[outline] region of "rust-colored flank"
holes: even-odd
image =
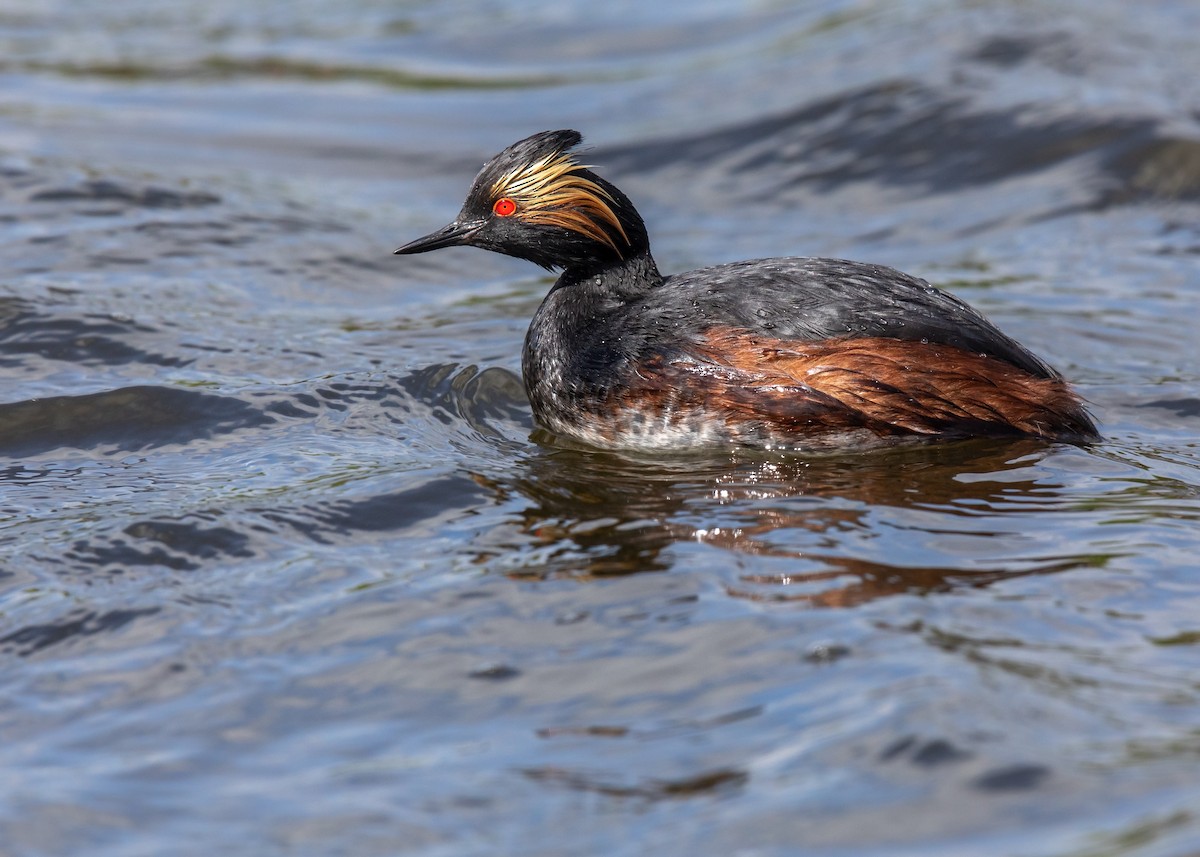
[[[1038,378],[999,360],[954,347],[878,337],[811,341],[786,341],[732,328],[711,328],[696,346],[669,357],[655,357],[635,367],[636,379],[612,395],[595,400],[585,428],[576,434],[597,445],[682,446],[687,438],[773,448],[831,449],[896,442],[906,437],[1030,436],[1054,439],[1095,435],[1078,396],[1059,378]]]
[[[808,342],[781,341],[730,328],[712,328],[698,353],[706,363],[727,366],[737,374],[723,378],[694,364],[682,364],[680,377],[699,376],[733,419],[757,418],[794,431],[820,425],[862,427],[881,434],[939,434],[955,427],[959,433],[1018,434],[1057,436],[1079,410],[1079,398],[1058,378],[1036,378],[1004,362],[949,346],[876,337]]]

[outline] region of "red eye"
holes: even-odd
[[[502,217],[508,217],[514,214],[517,209],[517,204],[510,198],[504,197],[497,200],[493,206],[493,210],[496,215]]]

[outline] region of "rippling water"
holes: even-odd
[[[559,3],[20,2],[0,6],[0,522],[0,852],[13,855],[294,854],[1186,855],[1200,853],[1200,369],[1200,99],[1200,7],[1183,3]],[[629,457],[566,447],[536,432],[517,375],[523,330],[551,280],[523,263],[465,249],[399,260],[392,248],[450,219],[481,161],[515,139],[551,127],[579,127],[595,147],[588,157],[641,206],[664,271],[760,255],[835,255],[892,264],[957,291],[1076,381],[1104,427],[1096,446],[974,442],[835,456]]]

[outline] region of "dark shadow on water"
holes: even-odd
[[[411,436],[433,433],[480,452],[496,447],[502,460],[518,460],[513,448],[529,449],[510,438],[523,434],[531,419],[519,379],[509,371],[439,363],[398,377],[387,374],[323,379],[289,390],[273,387],[244,393],[250,401],[174,387],[133,387],[80,396],[64,396],[0,405],[0,453],[19,458],[62,449],[100,450],[102,454],[176,444],[178,456],[204,456],[212,444],[192,449],[189,444],[247,428],[253,441],[268,447],[289,422],[308,423],[324,419],[322,433],[355,435],[352,444],[374,435],[383,461],[390,444],[396,444],[399,459]],[[187,573],[266,555],[297,535],[316,544],[352,544],[378,534],[383,538],[433,527],[494,503],[494,494],[477,479],[431,458],[427,469],[402,468],[380,474],[387,491],[358,493],[355,482],[365,471],[342,462],[353,479],[328,491],[329,499],[314,497],[299,483],[290,501],[225,509],[219,505],[172,516],[113,520],[116,525],[74,540],[61,556],[42,558],[70,574],[103,572],[114,576],[154,568]],[[0,470],[0,484],[38,486],[45,493],[78,479],[79,468],[14,463]],[[206,458],[196,458],[197,476],[203,480]],[[352,411],[362,422],[342,422]],[[128,471],[121,469],[118,479],[128,481]]]
[[[233,398],[186,389],[158,386],[136,386],[78,396],[59,396],[0,405],[0,455],[29,456],[60,448],[91,450],[99,448],[128,451],[192,441],[272,422],[273,418],[249,404]]]
[[[45,189],[32,194],[28,199],[32,202],[53,202],[118,203],[128,207],[178,209],[212,205],[220,202],[220,197],[206,192],[186,192],[158,187],[148,187],[136,188],[108,180],[89,180],[75,185]]]
[[[493,423],[498,421],[507,422],[529,431],[535,428],[521,378],[504,368],[490,367],[480,370],[474,365],[462,367],[454,363],[443,363],[417,369],[399,379],[399,386],[414,399],[432,408],[435,415],[447,425],[458,419],[489,438],[498,439],[504,436]]]
[[[121,569],[140,566],[161,566],[177,571],[192,571],[200,568],[203,561],[249,558],[255,554],[250,548],[250,536],[225,526],[205,526],[203,522],[185,519],[173,520],[144,520],[127,526],[119,536],[101,544],[93,544],[85,540],[77,541],[67,555],[68,560],[81,562],[90,567],[112,566]]]
[[[317,544],[350,543],[372,533],[399,534],[448,515],[462,514],[465,509],[488,503],[489,494],[467,476],[451,475],[428,480],[412,488],[361,498],[287,507],[249,507],[237,510],[236,516],[214,510],[171,518],[148,518],[125,526],[119,533],[103,534],[75,541],[64,558],[68,572],[117,576],[139,569],[167,569],[173,572],[196,572],[203,569],[218,570],[240,560],[253,559],[278,549],[278,540],[262,538],[281,535],[293,541],[297,534]]]
[[[30,302],[17,298],[0,298],[0,366],[15,369],[22,367],[30,355],[70,364],[116,366],[130,364],[148,364],[158,366],[186,366],[191,360],[148,352],[128,341],[138,336],[155,332],[153,328],[130,321],[116,319],[110,316],[65,316],[38,311]]]
[[[287,508],[258,508],[249,510],[273,526],[293,530],[319,543],[331,543],[335,537],[347,537],[370,532],[398,533],[429,522],[443,514],[454,514],[486,502],[488,495],[474,480],[459,474],[430,480],[413,488],[351,500],[336,501],[326,504]]]
[[[491,441],[503,443],[506,435],[501,426],[506,425],[525,433],[533,429],[532,417],[520,378],[504,368],[491,367],[481,370],[474,365],[463,366],[457,363],[438,363],[414,369],[403,375],[383,375],[329,379],[291,391],[282,391],[277,388],[251,393],[252,398],[265,400],[261,408],[266,412],[283,418],[312,419],[326,412],[344,413],[367,406],[402,428],[404,437],[420,430],[422,419],[429,418],[438,423],[437,432],[468,429]]]
[[[1135,407],[1161,409],[1169,411],[1181,418],[1188,419],[1200,417],[1200,398],[1192,397],[1181,397],[1169,399],[1160,399],[1139,404]]]
[[[26,626],[0,637],[0,653],[14,654],[21,657],[27,657],[53,646],[78,639],[116,631],[140,618],[158,613],[159,607],[138,609],[122,609],[100,612],[80,608],[53,622]]]
[[[950,193],[1027,175],[1086,155],[1086,169],[1096,174],[1089,185],[1093,198],[1081,208],[1097,210],[1147,199],[1200,199],[1200,141],[1167,134],[1157,120],[1139,117],[1033,116],[1019,108],[999,110],[974,106],[968,97],[949,94],[912,81],[896,80],[846,92],[783,113],[700,134],[606,149],[598,158],[615,175],[655,171],[686,163],[698,183],[715,182],[734,194],[744,185],[746,197],[757,203],[788,200],[798,188],[821,193],[858,182],[917,187],[931,193]],[[1036,218],[1064,212],[1032,212]]]
[[[1010,69],[1030,63],[1040,63],[1064,73],[1078,75],[1086,72],[1086,65],[1071,34],[1064,31],[1038,33],[1019,33],[1003,34],[990,37],[964,56],[965,61],[1006,69]]]
[[[649,802],[664,800],[679,800],[735,792],[745,786],[749,779],[749,773],[734,769],[722,769],[704,772],[684,778],[661,780],[657,779],[628,783],[610,780],[599,774],[552,767],[525,769],[525,776],[539,783],[561,787],[576,791],[595,793],[610,798],[628,799]]]

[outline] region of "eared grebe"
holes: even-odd
[[[533,318],[525,340],[522,363],[524,382],[536,420],[551,431],[602,447],[661,449],[723,444],[773,448],[820,449],[895,442],[908,437],[1025,436],[1069,440],[1095,439],[1096,428],[1080,401],[1060,375],[962,301],[922,280],[884,266],[824,258],[772,258],[732,263],[663,277],[652,258],[644,222],[623,192],[576,161],[570,150],[583,139],[572,129],[537,133],[496,154],[479,172],[455,221],[394,251],[407,254],[469,244],[563,271]]]

